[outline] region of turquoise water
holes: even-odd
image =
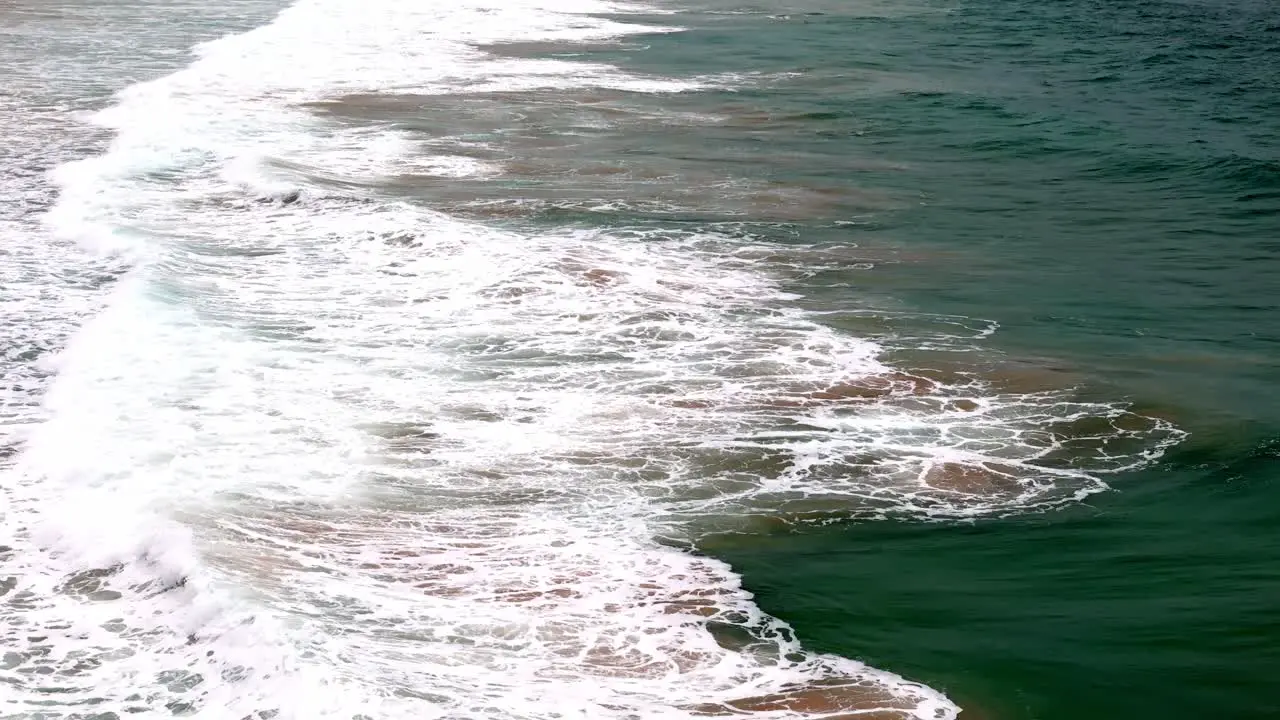
[[[1277,716],[1280,633],[1274,610],[1280,585],[1280,227],[1280,15],[1270,2],[995,2],[977,3],[793,4],[786,19],[744,14],[695,16],[693,33],[654,39],[652,51],[628,57],[653,70],[804,72],[782,90],[728,100],[762,108],[789,131],[774,134],[766,153],[803,158],[796,166],[761,164],[761,174],[854,187],[891,199],[837,232],[866,246],[891,245],[909,258],[879,265],[839,293],[883,295],[899,307],[995,319],[1001,328],[988,342],[1006,355],[1070,378],[1091,393],[1124,397],[1189,429],[1191,437],[1151,468],[1107,478],[1115,490],[1072,510],[967,524],[860,523],[784,532],[761,538],[711,538],[702,547],[740,569],[765,608],[786,618],[814,646],[857,657],[940,687],[979,718],[1261,718]]]

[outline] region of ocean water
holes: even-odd
[[[917,2],[425,2],[165,3],[14,0],[0,6],[0,132],[4,401],[0,569],[0,699],[3,717],[416,718],[1265,718],[1277,713],[1275,480],[1280,479],[1280,287],[1275,278],[1280,207],[1280,17],[1269,3]]]

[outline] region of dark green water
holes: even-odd
[[[808,227],[834,241],[895,249],[898,262],[880,263],[875,272],[815,279],[804,289],[815,304],[844,292],[901,307],[997,320],[1002,329],[987,342],[1006,355],[1067,373],[1099,396],[1121,397],[1176,421],[1192,436],[1151,468],[1107,478],[1116,491],[1093,497],[1089,506],[1027,517],[958,524],[859,523],[789,531],[766,537],[706,539],[704,549],[740,568],[765,609],[791,621],[809,645],[863,659],[942,688],[977,717],[1055,720],[1073,718],[1263,718],[1280,716],[1280,364],[1280,10],[1270,2],[1121,2],[996,0],[979,2],[769,4],[765,14],[684,13],[676,17],[689,33],[648,39],[645,52],[609,54],[624,66],[667,74],[798,73],[765,90],[723,96],[759,129],[730,128],[702,153],[733,159],[772,181],[863,190],[866,206],[849,209],[850,223]]]

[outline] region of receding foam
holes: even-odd
[[[302,0],[265,27],[203,45],[191,67],[131,89],[96,120],[117,132],[106,155],[58,171],[63,197],[47,218],[53,231],[95,246],[132,248],[136,267],[63,353],[46,404],[50,419],[34,431],[13,472],[4,564],[21,582],[5,601],[22,612],[0,634],[13,653],[18,704],[44,700],[54,672],[62,701],[103,712],[168,711],[218,718],[687,718],[721,714],[832,717],[879,709],[891,717],[954,718],[959,709],[936,691],[849,659],[807,652],[786,624],[761,612],[729,566],[658,544],[654,536],[695,533],[734,518],[820,507],[836,513],[900,511],[960,515],[1055,502],[1103,488],[1096,472],[1124,465],[1103,448],[1074,468],[1042,462],[1066,447],[1051,425],[1079,416],[1119,418],[1123,410],[1045,395],[1003,395],[982,384],[919,381],[881,361],[881,346],[823,325],[758,264],[734,257],[735,237],[706,232],[496,229],[382,197],[368,188],[395,174],[467,175],[501,170],[436,154],[424,161],[412,137],[395,129],[342,129],[308,113],[305,104],[353,92],[429,94],[597,86],[644,92],[696,91],[697,83],[631,76],[611,66],[494,58],[473,45],[509,41],[589,41],[663,30],[596,17],[637,9],[604,2],[415,3]],[[317,171],[336,182],[307,184]]]

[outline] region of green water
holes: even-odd
[[[848,521],[777,526],[772,533],[704,536],[699,549],[731,563],[767,611],[793,623],[807,647],[862,659],[941,689],[967,709],[962,717],[998,720],[1273,718],[1280,710],[1280,274],[1280,11],[1272,1],[797,0],[748,4],[731,0],[659,0],[674,13],[641,18],[688,29],[591,51],[561,45],[545,52],[613,63],[633,73],[722,80],[722,89],[667,95],[574,91],[420,100],[379,109],[348,107],[354,118],[450,137],[499,138],[508,178],[394,183],[377,191],[419,198],[447,211],[512,219],[478,201],[515,199],[542,210],[512,222],[694,227],[743,220],[742,237],[825,246],[837,260],[821,272],[798,272],[783,252],[757,269],[780,276],[807,309],[840,311],[831,324],[887,343],[890,361],[909,369],[949,363],[1023,368],[1023,383],[1077,384],[1081,396],[1102,402],[1127,401],[1192,433],[1150,468],[1105,477],[1114,490],[1073,506],[966,522]],[[913,349],[912,332],[946,326],[949,316],[958,328],[1000,327],[972,354]],[[607,180],[584,169],[644,169],[648,181]],[[107,84],[121,84],[172,62],[159,55]],[[577,127],[593,110],[624,117]],[[601,199],[634,201],[600,212]]]
[[[738,172],[781,183],[843,188],[842,223],[812,222],[805,236],[894,251],[870,273],[833,272],[799,287],[814,305],[856,296],[869,304],[993,319],[1001,328],[986,344],[1005,356],[1062,372],[1099,397],[1122,398],[1177,422],[1192,436],[1151,468],[1107,478],[1115,490],[1066,511],[962,524],[862,523],[800,528],[764,537],[706,538],[702,548],[740,569],[764,608],[792,622],[810,646],[860,658],[943,689],[978,718],[1261,718],[1280,717],[1280,273],[1280,10],[1269,2],[1121,2],[994,0],[987,2],[846,3],[797,1],[740,14],[741,4],[721,3],[674,17],[689,33],[645,39],[648,49],[605,54],[629,69],[688,76],[722,73],[795,73],[759,90],[669,100],[676,109],[707,102],[737,108],[751,121],[689,139],[651,137],[668,156],[732,160]]]

